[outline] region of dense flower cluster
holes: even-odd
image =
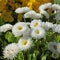
[[[39,40],[38,39],[44,38],[45,39],[46,38],[46,32],[47,32],[47,30],[52,29],[53,32],[57,32],[57,33],[60,33],[60,30],[59,27],[60,27],[60,24],[57,25],[49,22],[43,22],[41,20],[36,20],[34,19],[31,23],[26,23],[26,22],[19,22],[15,24],[14,26],[10,25],[10,24],[6,24],[0,27],[1,30],[0,30],[0,32],[5,32],[9,30],[12,30],[12,32],[15,37],[22,36],[22,38],[19,39],[18,43],[17,42],[18,52],[17,53],[18,53],[19,51],[21,51],[21,50],[26,50],[29,49],[32,46],[32,42],[33,41],[32,38]],[[49,42],[49,44],[48,44],[48,48],[50,51],[56,54],[56,53],[60,53],[60,43],[56,43],[56,42]],[[12,45],[11,48],[9,49],[9,46],[15,43],[13,43],[7,46],[6,47],[4,51],[4,56],[5,58],[11,59],[15,57],[15,54],[16,52],[12,53],[9,52],[9,55],[5,55],[8,54],[8,52],[9,50],[11,50],[12,47]],[[13,47],[13,49],[16,48],[16,47]],[[9,49],[8,51],[6,49]],[[30,25],[30,26],[27,26]],[[3,29],[5,29],[3,30]],[[11,27],[10,26],[11,26]],[[14,46],[14,45],[13,45]],[[15,50],[16,51],[16,50]],[[12,55],[13,55],[13,56]],[[12,56],[12,57],[11,57]]]
[[[5,34],[4,38],[9,42],[11,43],[9,44],[5,47],[5,48],[3,52],[4,58],[11,59],[18,58],[19,60],[22,56],[23,57],[23,55],[27,53],[28,56],[24,56],[25,57],[29,58],[26,60],[29,60],[30,57],[32,59],[33,57],[33,60],[36,59],[34,60],[41,59],[41,60],[46,59],[44,60],[49,59],[47,60],[51,59],[51,57],[55,59],[59,59],[60,49],[60,23],[59,25],[60,19],[60,7],[59,9],[60,5],[58,4],[46,3],[40,6],[39,7],[39,13],[35,12],[37,11],[32,10],[28,7],[27,6],[25,7],[17,8],[15,11],[15,13],[21,14],[23,15],[24,23],[23,21],[21,22],[16,22],[14,25],[10,24],[5,24],[0,26],[0,32],[1,34]],[[53,11],[54,12],[50,14],[48,11],[48,9],[52,9]],[[30,19],[31,20],[30,22],[26,22],[26,19]],[[46,20],[46,21],[43,20],[47,19]],[[52,21],[49,20],[53,19],[52,20]],[[21,55],[18,54],[20,53]],[[13,40],[10,40],[11,39]]]

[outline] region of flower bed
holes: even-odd
[[[28,7],[27,6],[25,7],[18,8],[14,11],[16,15],[17,14],[21,14],[22,15],[22,19],[21,22],[18,18],[18,22],[11,23],[7,23],[3,21],[2,17],[0,17],[1,21],[0,31],[0,35],[1,39],[0,37],[1,45],[1,53],[2,57],[1,55],[0,59],[9,60],[9,59],[12,60],[50,60],[55,59],[59,60],[60,59],[59,54],[60,56],[60,11],[59,13],[60,9],[60,5],[58,4],[46,3],[40,6],[39,7],[39,12],[37,13],[36,11],[32,10]]]

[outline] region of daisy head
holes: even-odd
[[[30,23],[30,27],[33,29],[37,29],[35,28],[41,27],[41,22],[42,24],[41,20],[37,20],[35,19]]]
[[[24,18],[34,18],[36,13],[36,12],[32,10],[24,14]]]
[[[60,12],[56,14],[55,17],[55,18],[57,21],[60,20]]]
[[[28,26],[26,25],[27,24],[23,22],[19,22],[15,24],[12,29],[12,33],[16,36],[14,37],[20,36],[24,34],[25,31],[26,33]]]
[[[53,27],[53,23],[48,22],[44,23],[46,24],[47,29],[49,29]]]
[[[31,36],[34,38],[40,39],[45,37],[46,33],[44,29],[40,27],[41,28],[33,29],[31,32]]]
[[[20,39],[18,43],[18,46],[20,50],[25,50],[29,49],[32,45],[32,39],[29,37],[24,37],[20,38]]]
[[[48,8],[51,8],[52,4],[53,3],[46,3],[42,5],[39,7],[40,12],[41,11],[44,10]]]
[[[13,26],[10,24],[5,24],[1,26],[0,27],[0,32],[5,32],[12,29]]]
[[[54,32],[60,33],[60,25],[54,24],[57,25],[53,27],[55,28],[52,28]]]
[[[17,54],[19,51],[18,47],[16,43],[12,43],[12,44],[7,45],[5,48],[3,52],[4,58],[11,59],[15,58]]]
[[[54,4],[53,3],[52,8],[55,12],[55,10],[60,10],[60,5],[58,4]]]
[[[60,43],[58,43],[58,45],[57,50],[60,55]]]
[[[18,8],[14,11],[17,13],[25,13],[31,10],[27,7],[21,7],[23,8]]]
[[[49,42],[48,47],[49,50],[54,53],[58,53],[57,50],[58,43],[54,42]]]
[[[52,58],[56,59],[59,58],[59,54],[57,53],[52,53]]]

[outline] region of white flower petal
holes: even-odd
[[[33,29],[31,32],[31,37],[38,39],[45,38],[46,33],[44,29],[40,27],[41,28]]]
[[[4,58],[11,59],[15,58],[17,54],[19,51],[19,49],[16,43],[11,43],[13,44],[10,44],[6,46],[4,51],[3,52]]]
[[[12,29],[13,26],[10,24],[5,24],[1,26],[0,27],[0,32],[5,32]]]
[[[18,43],[18,46],[20,50],[25,50],[29,49],[32,45],[32,39],[29,37],[24,37],[20,38],[20,39]]]
[[[30,11],[31,10],[27,7],[21,7],[23,8],[18,8],[14,11],[17,13],[25,13]]]

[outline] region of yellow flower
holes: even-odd
[[[14,19],[11,14],[13,12],[11,11],[3,11],[2,14],[2,16],[5,22],[13,22],[14,20]]]
[[[49,2],[54,3],[54,0],[43,0],[44,3],[48,3]]]
[[[29,9],[36,10],[34,11],[38,12],[38,9],[40,5],[46,3],[51,2],[52,4],[54,0],[53,1],[51,0],[30,0],[27,5],[28,6],[31,8]]]
[[[15,3],[14,8],[16,9],[20,7],[21,7],[21,5],[17,3]]]
[[[30,0],[19,0],[21,4],[22,7],[27,6],[27,5],[29,1]]]
[[[24,15],[20,14],[18,16],[18,21],[22,21],[23,16]]]
[[[0,0],[0,10],[3,10],[5,8],[7,1],[8,0]]]

